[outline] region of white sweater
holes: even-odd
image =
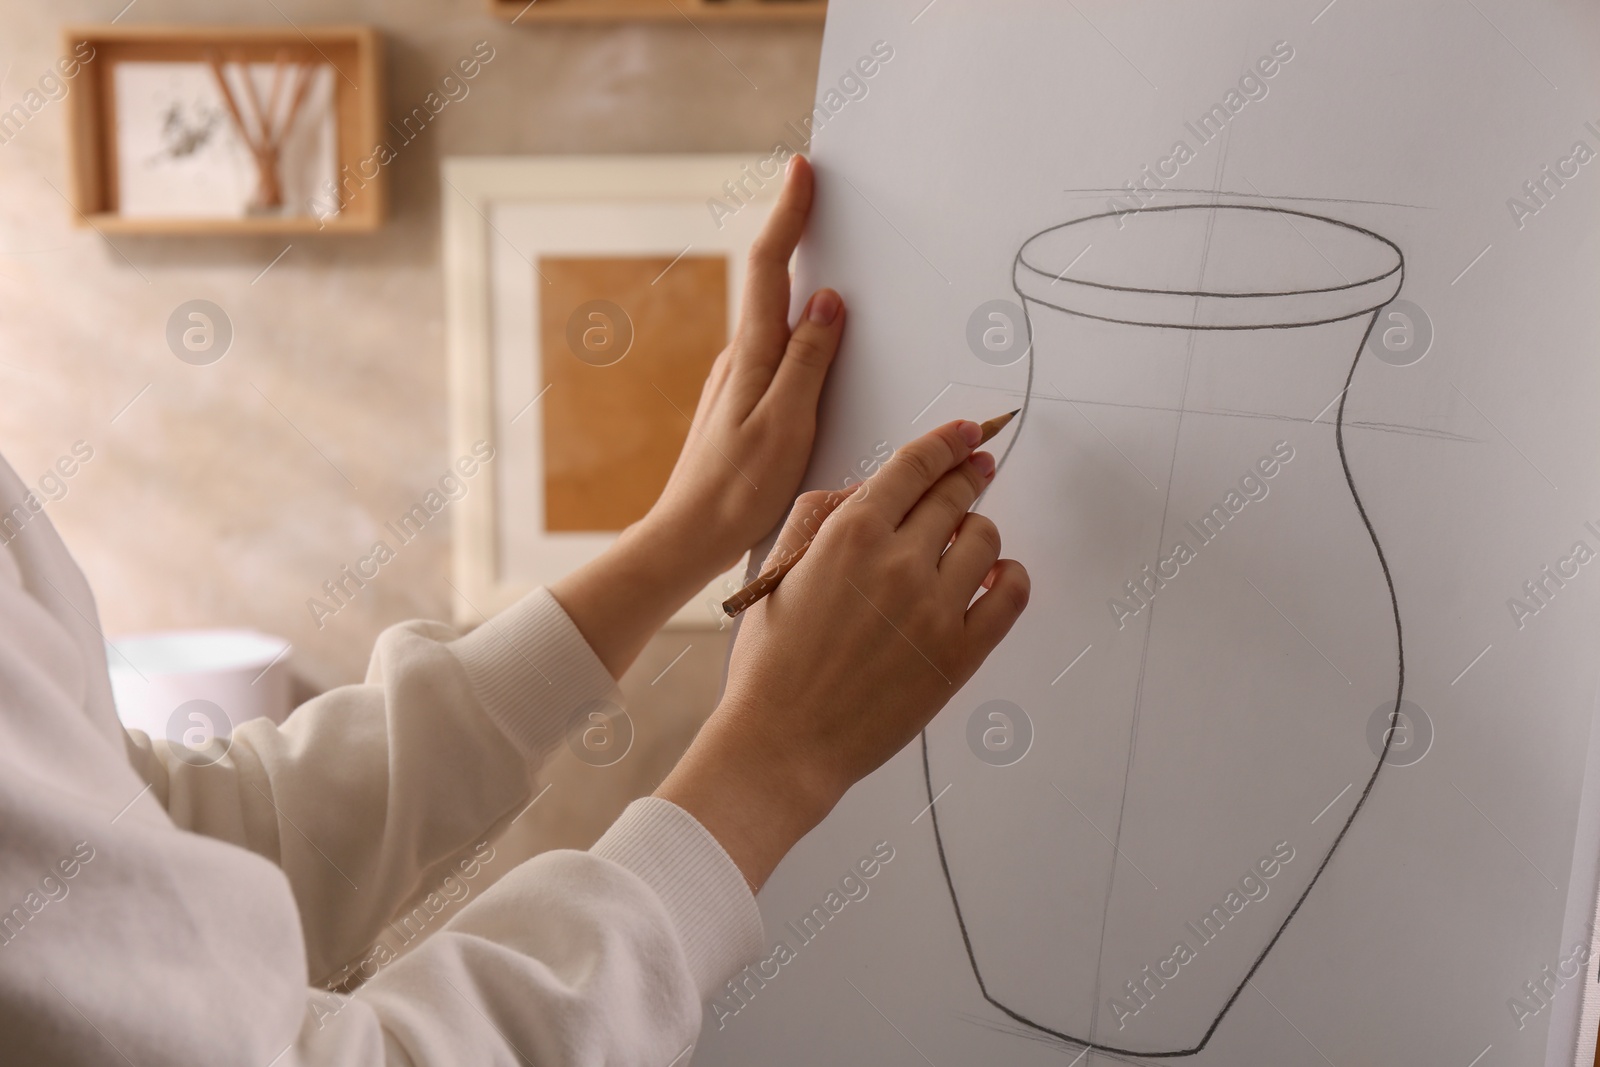
[[[0,459],[0,1062],[26,1064],[132,1064],[138,1067],[505,1064],[681,1066],[701,1024],[701,999],[761,951],[761,918],[741,874],[710,834],[683,810],[655,798],[636,801],[590,852],[551,851],[513,868],[403,958],[371,949],[398,913],[484,878],[476,848],[532,800],[535,770],[587,701],[613,693],[614,682],[560,606],[543,590],[465,636],[425,621],[397,626],[380,636],[365,683],[332,691],[299,708],[280,728],[263,719],[237,726],[229,754],[213,766],[192,766],[161,741],[120,726],[112,701],[103,642],[90,589],[36,500]],[[349,995],[328,991],[356,964],[370,979]]]

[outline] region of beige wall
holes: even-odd
[[[317,629],[304,603],[326,578],[364,552],[384,520],[412,505],[448,465],[437,167],[444,155],[656,151],[758,151],[778,140],[783,123],[808,111],[820,34],[818,27],[705,27],[717,48],[686,23],[602,28],[505,24],[488,16],[479,0],[275,0],[297,22],[374,22],[386,36],[390,68],[388,115],[406,113],[477,40],[490,40],[498,55],[483,73],[391,167],[393,219],[372,236],[302,237],[264,277],[253,280],[289,241],[275,238],[104,238],[70,225],[64,153],[64,104],[50,103],[0,154],[0,448],[30,482],[81,438],[95,453],[50,512],[95,585],[108,634],[187,626],[248,625],[291,638],[297,670],[320,686],[358,678],[376,632],[401,618],[448,616],[446,524],[406,547],[352,605]],[[19,99],[55,59],[62,23],[108,21],[126,0],[6,1],[0,5],[0,108]],[[237,331],[230,354],[209,368],[182,364],[166,349],[162,331],[173,307],[195,297],[223,306]],[[272,3],[141,0],[123,17],[130,22],[282,22]],[[148,384],[148,390],[112,424],[111,418]]]
[[[165,628],[243,625],[289,637],[295,671],[317,688],[358,679],[378,630],[409,617],[448,618],[448,531],[442,521],[401,552],[349,607],[317,629],[305,605],[323,580],[364,552],[383,521],[409,506],[447,469],[447,416],[438,230],[441,156],[478,154],[769,150],[786,122],[808,112],[821,30],[817,27],[705,27],[716,47],[686,23],[606,27],[509,26],[488,16],[479,0],[138,0],[126,22],[282,22],[277,8],[298,22],[369,22],[380,27],[389,51],[388,115],[405,114],[476,41],[489,40],[498,54],[484,72],[390,168],[393,220],[376,236],[302,237],[264,277],[256,278],[288,240],[102,237],[70,225],[65,164],[65,106],[52,102],[0,151],[0,450],[30,484],[81,438],[95,453],[48,510],[94,585],[108,635]],[[551,768],[552,792],[524,822],[547,828],[554,843],[582,844],[633,794],[654,786],[714,699],[725,643],[716,635],[671,634],[658,638],[626,681],[640,746],[627,766],[603,773],[566,758]],[[63,23],[108,21],[126,0],[4,0],[0,5],[0,110],[20,99],[56,59]],[[235,325],[233,349],[215,365],[194,368],[175,359],[163,341],[167,316],[193,297],[221,304]],[[691,641],[696,647],[659,684],[649,681]]]

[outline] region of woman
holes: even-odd
[[[724,699],[656,795],[635,802],[592,850],[547,852],[508,872],[401,960],[384,960],[353,995],[327,989],[407,902],[474,864],[469,853],[530,802],[536,769],[590,701],[607,696],[651,635],[686,601],[779,521],[801,478],[812,445],[818,396],[845,324],[840,296],[821,289],[790,329],[788,261],[806,223],[814,180],[808,163],[795,159],[774,212],[753,250],[739,331],[709,375],[686,446],[657,505],[598,559],[463,636],[435,623],[406,623],[381,635],[365,683],[332,691],[302,706],[280,728],[263,719],[239,726],[225,758],[204,766],[116,720],[92,594],[53,529],[42,515],[6,534],[0,560],[0,1011],[6,1060],[19,1063],[242,1064],[672,1064],[699,1033],[702,998],[765,949],[754,895],[788,849],[823,818],[847,789],[911,740],[1009,630],[1028,599],[1028,576],[1016,561],[1001,561],[994,524],[966,511],[995,472],[973,422],[951,423],[903,447],[857,493],[801,495],[776,552],[817,531],[816,543],[775,594],[748,613],[732,656]],[[0,461],[0,512],[23,500],[27,487]]]

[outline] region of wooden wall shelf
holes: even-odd
[[[216,26],[90,25],[67,27],[63,32],[63,55],[73,55],[84,43],[93,48],[93,59],[84,63],[68,98],[69,166],[74,223],[108,233],[181,234],[286,234],[316,232],[360,232],[378,229],[386,215],[385,167],[368,165],[375,145],[386,139],[381,129],[385,106],[382,39],[370,26]],[[118,198],[114,69],[118,62],[193,62],[213,52],[227,62],[266,63],[280,58],[331,65],[338,172],[340,179],[359,172],[359,179],[346,179],[342,209],[320,221],[310,213],[240,217],[129,217],[118,212]]]
[[[531,4],[526,0],[488,0],[491,11],[499,17],[518,24],[560,22],[676,21],[764,23],[822,23],[826,12],[826,0],[538,0]]]

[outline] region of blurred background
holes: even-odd
[[[451,156],[726,152],[766,157],[794,119],[811,113],[821,18],[731,19],[704,16],[685,0],[653,18],[574,22],[492,11],[485,0],[212,0],[65,0],[47,5],[6,0],[0,8],[0,448],[27,484],[49,488],[46,510],[89,577],[107,637],[225,627],[260,632],[291,644],[284,660],[296,699],[360,678],[378,632],[407,618],[451,619],[450,524],[434,521],[334,616],[317,619],[307,604],[340,569],[364,555],[388,521],[420,500],[457,458],[451,446],[441,239],[441,158]],[[398,123],[481,41],[495,57],[386,167],[388,215],[371,232],[152,233],[85,223],[69,150],[87,81],[61,78],[62,94],[33,92],[64,56],[63,27],[113,24],[119,28],[248,25],[300,33],[329,24],[372,26],[385,58],[378,118]],[[727,634],[701,629],[660,634],[623,682],[636,734],[633,751],[617,765],[598,769],[561,753],[548,770],[549,794],[515,826],[513,852],[588,844],[632,796],[648,793],[671,766],[716,698]],[[223,309],[234,333],[225,357],[202,366],[176,358],[166,336],[175,308],[199,299]]]

